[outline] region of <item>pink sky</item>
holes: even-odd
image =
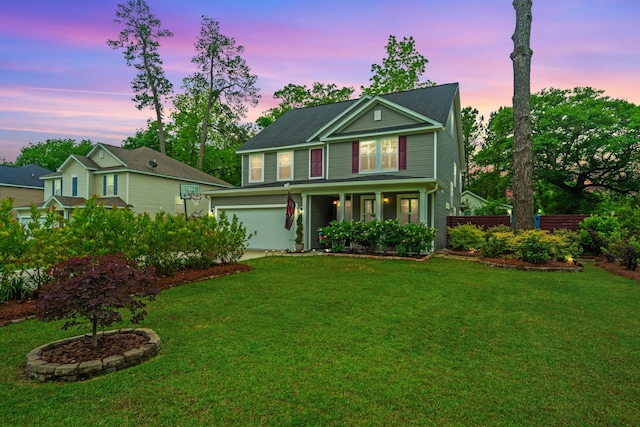
[[[262,112],[276,104],[271,94],[289,83],[310,85],[316,81],[354,87],[359,94],[360,85],[368,85],[371,63],[382,63],[389,35],[415,38],[418,51],[429,60],[424,78],[439,83],[460,82],[462,105],[477,108],[485,117],[502,106],[511,105],[512,90],[511,36],[515,26],[515,13],[510,1],[498,0],[399,1],[367,0],[311,2],[288,0],[260,1],[146,0],[152,11],[162,22],[162,27],[172,30],[175,36],[160,43],[165,72],[178,92],[183,78],[195,71],[190,61],[203,14],[220,21],[221,31],[245,47],[244,57],[254,73],[258,75],[262,98],[260,104],[249,112],[247,120],[253,122]],[[113,22],[118,1],[50,0],[25,0],[4,4],[0,20],[0,157],[13,162],[23,146],[53,138],[85,139],[119,145],[123,139],[146,127],[146,120],[153,117],[152,110],[136,110],[129,85],[135,72],[126,66],[121,52],[111,50],[105,42],[116,37],[121,28]],[[640,104],[640,3],[636,0],[534,0],[532,32],[532,92],[548,87],[565,88],[588,85],[605,91],[606,95]]]

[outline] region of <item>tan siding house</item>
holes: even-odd
[[[71,155],[56,172],[41,176],[44,183],[44,199],[40,199],[40,208],[43,210],[52,206],[66,219],[71,219],[73,209],[79,206],[83,206],[88,198],[95,197],[106,206],[117,208],[129,208],[136,212],[154,214],[158,212],[177,213],[184,213],[184,204],[180,196],[180,184],[198,184],[201,191],[208,191],[218,188],[230,188],[232,185],[146,147],[130,150],[106,144],[99,143],[85,156]],[[187,200],[186,205],[188,215],[204,215],[208,213],[206,203],[194,202]],[[19,218],[23,221],[29,221],[29,209],[24,207],[15,209]]]

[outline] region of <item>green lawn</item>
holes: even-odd
[[[436,258],[423,262],[368,260],[318,256],[314,257],[271,257],[248,261],[256,270],[167,290],[148,306],[149,315],[142,326],[154,329],[164,342],[159,356],[136,367],[81,383],[38,383],[24,378],[20,369],[25,354],[38,345],[80,333],[77,329],[62,331],[59,323],[43,323],[33,320],[0,329],[0,425],[45,426],[354,425],[442,425],[640,426],[640,284],[587,265],[583,273],[537,273],[495,269],[467,261]]]

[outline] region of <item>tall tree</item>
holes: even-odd
[[[122,49],[127,65],[136,69],[138,73],[132,81],[132,88],[135,94],[133,100],[139,110],[148,107],[152,107],[156,114],[160,152],[166,154],[165,140],[163,122],[163,98],[169,95],[173,88],[171,82],[166,78],[162,67],[163,63],[158,52],[161,37],[170,37],[174,35],[169,29],[160,29],[161,22],[151,12],[145,0],[129,0],[117,6],[115,22],[124,25],[124,29],[120,32],[118,40],[108,40],[107,44],[114,49]]]
[[[204,162],[205,149],[209,126],[215,126],[215,116],[223,117],[223,122],[227,119],[245,117],[247,110],[246,103],[253,106],[257,105],[259,98],[257,84],[257,75],[251,74],[251,70],[241,55],[244,51],[244,47],[236,44],[235,39],[224,35],[220,33],[220,26],[218,22],[202,15],[202,25],[199,37],[195,45],[196,54],[191,60],[197,67],[199,71],[191,77],[193,86],[206,95],[206,103],[201,132],[198,166],[202,169]]]
[[[513,224],[516,231],[534,228],[533,216],[534,212],[533,169],[532,130],[530,112],[530,77],[531,59],[533,52],[530,45],[532,14],[532,0],[514,0],[513,4],[516,14],[516,26],[512,39],[514,43],[514,49],[510,56],[513,62],[514,82],[513,109],[514,113],[514,139],[513,158],[514,162],[513,189]]]
[[[628,196],[640,193],[640,106],[625,101],[608,97],[600,90],[579,87],[572,89],[544,89],[531,96],[531,114],[533,141],[534,177],[538,207],[546,213],[592,213],[601,197],[597,193]],[[491,115],[481,149],[474,157],[474,161],[483,171],[472,184],[472,191],[487,198],[478,183],[497,183],[497,175],[507,180],[501,187],[511,183],[514,158],[513,153],[514,115],[512,107],[504,107]],[[499,173],[489,177],[495,170]]]
[[[469,189],[471,178],[473,175],[477,173],[476,167],[473,163],[473,158],[479,146],[479,140],[482,134],[484,117],[479,116],[479,112],[477,109],[470,107],[464,107],[461,112],[462,129],[465,154],[465,169],[463,175],[464,190]]]
[[[160,152],[160,147],[158,133],[157,121],[148,119],[147,122],[147,129],[137,129],[135,136],[126,138],[122,143],[122,147],[128,149],[134,149],[142,147],[148,147]],[[171,153],[171,144],[167,141],[165,141],[165,147],[168,153]]]
[[[281,99],[279,105],[264,112],[262,116],[257,119],[256,122],[260,128],[264,128],[273,122],[283,114],[291,109],[339,102],[349,100],[354,91],[354,87],[347,87],[339,88],[334,84],[325,84],[315,81],[310,89],[305,85],[288,84],[282,89],[273,94],[274,99]]]
[[[94,146],[90,140],[83,140],[79,143],[72,139],[49,139],[45,142],[31,143],[27,147],[23,147],[15,162],[15,166],[23,166],[31,164],[35,164],[51,171],[56,171],[69,156],[73,154],[85,156],[90,150]]]
[[[390,35],[386,47],[387,55],[382,64],[374,64],[370,67],[373,75],[369,80],[371,83],[369,87],[361,86],[362,93],[374,96],[376,95],[403,91],[431,86],[436,84],[428,80],[425,82],[420,82],[420,78],[425,71],[428,60],[416,50],[414,37],[404,38],[399,43],[394,35]]]

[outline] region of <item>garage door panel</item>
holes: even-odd
[[[224,211],[231,219],[235,214],[246,228],[248,233],[253,235],[248,242],[248,248],[252,249],[269,250],[291,250],[294,248],[295,230],[295,226],[288,230],[284,229],[285,217],[285,208],[261,208],[254,207],[250,208],[218,209]]]

